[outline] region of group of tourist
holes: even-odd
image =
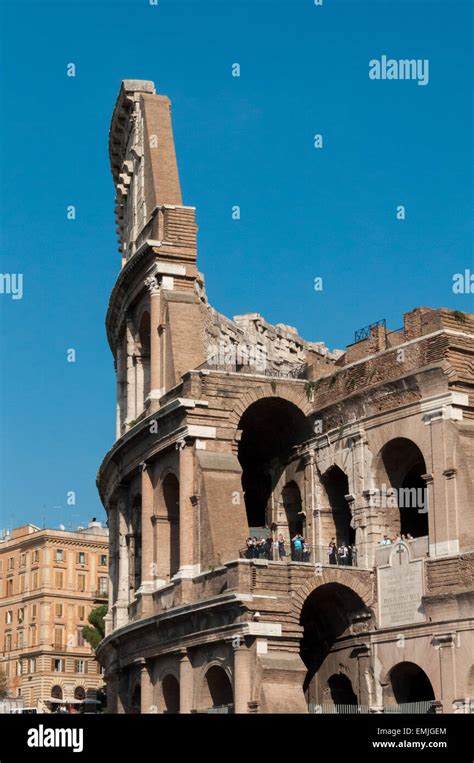
[[[413,536],[409,533],[403,534],[398,533],[394,538],[391,538],[386,535],[379,541],[379,545],[384,545],[382,546],[391,545],[392,543],[396,543],[400,541],[408,541],[413,540]]]
[[[281,532],[274,541],[271,534],[267,534],[266,538],[254,536],[247,538],[246,545],[245,558],[255,559],[255,558],[272,560],[273,558],[284,560],[287,556],[286,542]],[[291,559],[295,561],[310,562],[311,548],[307,543],[303,535],[296,533],[291,539]]]
[[[270,533],[265,537],[259,537],[255,536],[247,538],[244,556],[250,559],[284,560],[289,556],[286,543],[282,532],[274,539]],[[345,566],[356,566],[356,546],[342,542],[338,545],[335,538],[332,538],[327,550],[329,564]],[[291,539],[291,548],[290,555],[292,561],[311,562],[311,547],[301,533],[295,533]]]
[[[328,546],[328,558],[329,564],[345,566],[356,566],[356,549],[354,545],[343,542],[338,546],[334,537],[333,536]]]

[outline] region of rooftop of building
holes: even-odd
[[[103,525],[93,517],[86,527],[80,526],[70,531],[63,526],[56,528],[42,528],[32,523],[30,523],[16,527],[11,530],[5,529],[0,530],[0,549],[2,544],[13,542],[17,542],[21,540],[26,540],[33,536],[37,537],[39,534],[43,536],[51,535],[59,537],[79,538],[94,536],[95,538],[107,541],[109,532],[108,528]]]

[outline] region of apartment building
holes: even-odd
[[[97,702],[97,695],[103,686],[101,670],[90,645],[84,639],[82,633],[92,609],[108,601],[108,530],[94,519],[86,527],[74,531],[43,529],[31,524],[15,528],[0,539],[0,667],[7,675],[10,696],[23,698],[25,706],[37,707],[39,711],[55,710],[63,702],[77,707],[85,700]]]

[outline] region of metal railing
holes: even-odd
[[[274,545],[270,547],[266,544],[248,547],[239,550],[239,554],[240,558],[249,559],[265,559],[269,561],[292,562],[314,564],[343,566],[348,567],[353,567],[358,566],[357,561],[357,551],[355,547],[350,547],[346,556],[337,553],[330,555],[328,546],[312,546],[305,543],[301,550],[296,550],[292,543],[289,549],[289,544],[285,543],[284,554],[280,555],[279,549]]]
[[[386,319],[382,319],[363,327],[355,331],[354,343],[357,343],[366,339],[370,337],[372,328],[376,327],[381,326],[386,330]]]
[[[382,708],[365,705],[349,704],[310,703],[307,707],[310,714],[369,714],[373,713],[386,714],[407,714],[414,715],[435,713],[435,700],[422,701],[389,705],[384,705]]]

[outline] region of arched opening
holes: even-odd
[[[239,428],[242,432],[238,450],[238,456],[242,469],[242,484],[249,528],[269,527],[273,520],[270,514],[270,497],[275,486],[289,460],[291,449],[305,440],[311,433],[311,428],[306,417],[297,406],[281,398],[263,398],[249,406],[240,419]]]
[[[164,706],[164,713],[171,714],[177,714],[180,710],[180,690],[179,683],[175,676],[169,674],[162,680],[162,687]]]
[[[221,666],[214,665],[209,668],[205,675],[201,692],[200,702],[203,709],[208,709],[227,706],[233,706],[233,692],[231,683],[225,670]]]
[[[162,485],[164,504],[165,504],[167,528],[167,536],[163,540],[169,550],[169,558],[170,562],[169,577],[171,577],[177,573],[180,564],[179,557],[179,482],[175,475],[170,473],[165,478]],[[161,545],[157,553],[166,553],[166,549]]]
[[[414,538],[428,535],[428,506],[426,484],[422,477],[426,472],[426,465],[422,452],[414,442],[406,438],[395,438],[387,443],[381,450],[378,471],[377,470],[378,486],[383,498],[391,488],[395,494],[386,502],[398,505],[398,511],[391,515],[388,511],[388,517],[392,516],[393,531]]]
[[[141,318],[138,331],[138,345],[139,355],[137,359],[137,413],[144,409],[146,399],[150,391],[150,345],[151,327],[150,316],[148,312],[144,312]]]
[[[131,533],[129,539],[130,565],[130,587],[136,592],[139,588],[141,584],[142,535],[141,520],[141,494],[134,497],[132,505],[131,524]]]
[[[332,702],[336,705],[357,705],[357,696],[354,691],[350,679],[344,674],[339,673],[337,674],[333,674],[328,680],[328,686],[330,691]]]
[[[359,595],[349,587],[338,583],[327,583],[318,587],[307,597],[301,612],[300,623],[303,627],[303,636],[300,646],[301,657],[307,668],[307,674],[303,688],[307,694],[308,701],[322,702],[327,693],[327,687],[325,682],[320,681],[318,673],[324,665],[324,674],[339,674],[339,660],[337,654],[331,653],[335,643],[347,636],[354,636],[366,626],[372,615]],[[334,688],[341,690],[341,679],[335,679]],[[341,704],[351,704],[351,702],[345,702]],[[331,692],[333,687],[329,685]]]
[[[302,504],[300,491],[297,485],[293,480],[285,485],[282,491],[282,501],[285,512],[286,519],[288,527],[288,532],[291,538],[296,534],[303,534],[303,525]]]
[[[59,701],[63,699],[63,692],[61,686],[58,685],[54,685],[51,690],[51,697]]]
[[[84,687],[80,686],[75,688],[74,693],[74,699],[80,701],[84,701],[86,697],[86,693]]]
[[[385,694],[387,704],[399,704],[410,703],[435,700],[435,697],[432,685],[426,673],[417,665],[411,662],[402,662],[393,667],[389,674],[389,686]]]
[[[141,714],[141,687],[138,685],[136,685],[133,691],[131,699],[130,712],[132,714]]]
[[[325,473],[322,477],[322,482],[326,492],[329,505],[331,509],[333,524],[330,536],[326,540],[327,543],[334,535],[338,546],[344,544],[352,546],[355,542],[355,530],[351,525],[352,518],[350,508],[346,497],[349,493],[349,489],[348,476],[336,465],[332,465]]]

